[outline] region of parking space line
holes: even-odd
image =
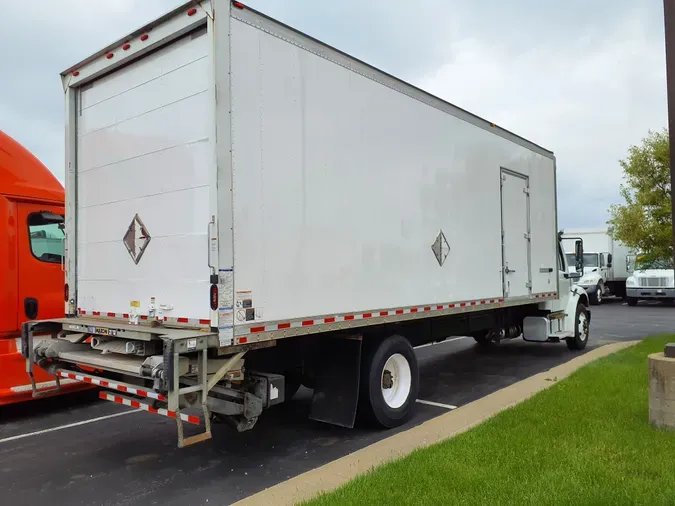
[[[430,401],[419,399],[417,399],[416,402],[427,405],[444,408],[450,410],[452,410],[457,409],[457,406],[446,404]]]
[[[127,415],[140,412],[139,410],[130,410],[121,412],[73,423],[50,428],[32,432],[13,436],[2,439],[0,439],[0,444],[25,438],[74,427],[96,422],[104,420]]]
[[[452,342],[467,339],[471,337],[469,336],[463,336],[459,337],[455,337],[450,339],[447,339],[443,341],[425,344],[423,345],[417,346],[413,349],[419,349],[427,347],[445,344]]]

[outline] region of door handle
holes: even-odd
[[[507,267],[505,269],[505,273],[508,274],[516,272],[515,270],[512,270]]]
[[[30,320],[35,320],[38,315],[38,299],[29,297],[24,299],[24,312],[26,317]]]

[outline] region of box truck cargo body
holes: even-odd
[[[315,389],[312,417],[341,425],[353,426],[357,398],[367,396],[369,414],[385,427],[403,423],[416,396],[417,368],[411,344],[440,340],[457,331],[484,343],[522,335],[536,341],[567,341],[571,348],[586,346],[589,316],[585,294],[576,292],[557,235],[555,156],[547,150],[233,1],[189,2],[63,73],[67,110],[67,319],[37,323],[63,335],[27,361],[49,361],[55,374],[70,378],[74,358],[146,387],[174,416],[189,405],[201,406],[206,422],[215,411],[243,430],[254,423],[259,410],[290,396],[301,382]],[[26,342],[35,328],[27,326]]]

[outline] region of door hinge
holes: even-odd
[[[526,282],[525,286],[527,287],[525,288],[531,289],[532,287],[532,283],[530,282]]]
[[[523,188],[523,193],[526,193],[524,194],[529,195],[530,193],[530,189],[528,188]]]
[[[528,231],[528,233],[524,233],[524,238],[529,241],[530,239],[531,241],[531,235]]]

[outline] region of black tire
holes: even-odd
[[[626,299],[627,305],[630,306],[636,306],[638,302],[638,299],[634,297],[628,297],[627,295]]]
[[[362,361],[359,400],[359,415],[362,420],[387,428],[393,428],[406,422],[411,413],[418,393],[419,383],[419,372],[416,356],[413,348],[407,339],[401,336],[395,335],[366,347]],[[410,370],[410,387],[404,402],[399,407],[393,408],[385,401],[382,387],[384,367],[388,359],[398,353],[405,359]]]
[[[590,322],[588,310],[584,304],[580,303],[576,307],[574,330],[574,336],[566,340],[568,348],[575,351],[582,350],[586,347],[590,333],[589,328]],[[583,313],[586,327],[585,332],[581,332],[580,326],[580,318]]]
[[[474,334],[472,336],[478,345],[482,347],[486,347],[491,345],[492,344],[492,340],[490,337],[490,332],[486,331]]]
[[[590,299],[590,303],[593,305],[600,305],[602,304],[603,296],[603,292],[604,288],[602,283],[600,281],[596,287],[596,289],[594,293],[589,297]]]

